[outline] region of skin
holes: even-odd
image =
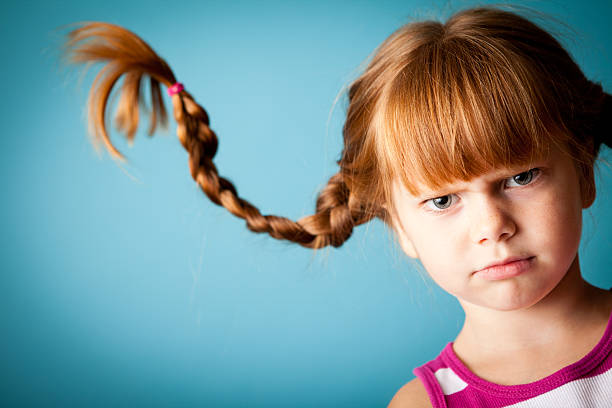
[[[393,222],[401,247],[407,255],[419,259],[433,280],[443,289],[457,298],[465,313],[464,325],[453,345],[455,353],[477,375],[486,380],[504,385],[521,384],[536,381],[578,360],[589,352],[602,337],[612,309],[612,292],[592,286],[582,278],[578,259],[583,207],[578,176],[572,158],[557,148],[551,148],[549,155],[528,166],[496,169],[468,181],[459,181],[439,191],[429,191],[421,186],[424,193],[414,197],[399,182],[394,185],[393,202],[397,212]],[[474,272],[512,256],[528,259],[528,268],[520,275],[496,281],[486,280]],[[430,198],[450,195],[450,205],[441,212]],[[437,204],[449,202],[442,198]]]

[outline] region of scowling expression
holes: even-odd
[[[578,267],[577,260],[582,224],[582,203],[579,180],[573,159],[558,148],[551,147],[550,155],[527,166],[496,169],[469,180],[456,182],[438,191],[428,191],[415,197],[399,182],[393,186],[393,201],[398,214],[393,223],[400,243],[406,255],[419,259],[433,280],[442,288],[462,301],[496,310],[514,310],[532,306],[552,291],[565,275],[570,267]]]

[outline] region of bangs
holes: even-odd
[[[401,180],[411,194],[420,194],[424,188],[436,190],[457,180],[468,180],[496,168],[527,164],[545,156],[552,143],[563,142],[567,133],[561,118],[552,80],[532,59],[518,52],[508,43],[496,44],[494,39],[481,37],[477,39],[453,38],[425,45],[414,52],[411,59],[388,84],[380,99],[372,130],[376,136],[376,147],[382,170],[387,180]]]

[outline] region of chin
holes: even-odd
[[[533,305],[534,304],[514,303],[512,304],[509,303],[505,304],[497,304],[489,306],[488,307],[489,309],[493,309],[499,311],[509,311],[507,312],[526,309]]]
[[[539,296],[530,296],[532,297],[523,296],[516,298],[505,299],[507,301],[500,301],[493,305],[497,310],[504,311],[514,311],[518,310],[527,309],[537,304],[540,300],[546,296],[546,293]]]
[[[513,285],[511,285],[513,288],[509,290],[506,288],[501,288],[493,293],[489,293],[486,298],[479,297],[467,302],[469,302],[483,308],[500,311],[514,311],[526,309],[538,303],[541,299],[545,297],[547,293],[532,292],[526,291],[524,288],[521,290]]]

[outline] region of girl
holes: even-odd
[[[141,79],[149,76],[153,108],[149,133],[167,122],[160,84],[169,88],[179,140],[188,152],[192,177],[212,201],[245,220],[249,229],[315,249],[344,244],[355,227],[378,217],[394,230],[406,255],[419,259],[435,282],[458,299],[467,317],[455,341],[448,343],[437,358],[413,370],[417,377],[398,390],[389,407],[550,407],[612,407],[612,293],[590,285],[581,276],[578,254],[583,212],[595,200],[594,165],[602,143],[610,145],[610,133],[605,121],[612,112],[612,98],[599,84],[589,81],[562,46],[549,34],[524,17],[498,8],[484,7],[460,11],[444,23],[425,21],[402,26],[379,46],[364,73],[351,84],[340,167],[317,198],[315,214],[296,221],[265,214],[239,196],[235,187],[218,173],[213,161],[218,143],[207,114],[173,74],[169,66],[140,37],[120,27],[102,23],[88,23],[70,33],[66,48],[73,63],[107,62],[90,92],[89,113],[95,143],[101,141],[115,158],[124,159],[109,140],[105,120],[108,97],[116,82],[123,77],[116,123],[131,141],[138,126]]]

